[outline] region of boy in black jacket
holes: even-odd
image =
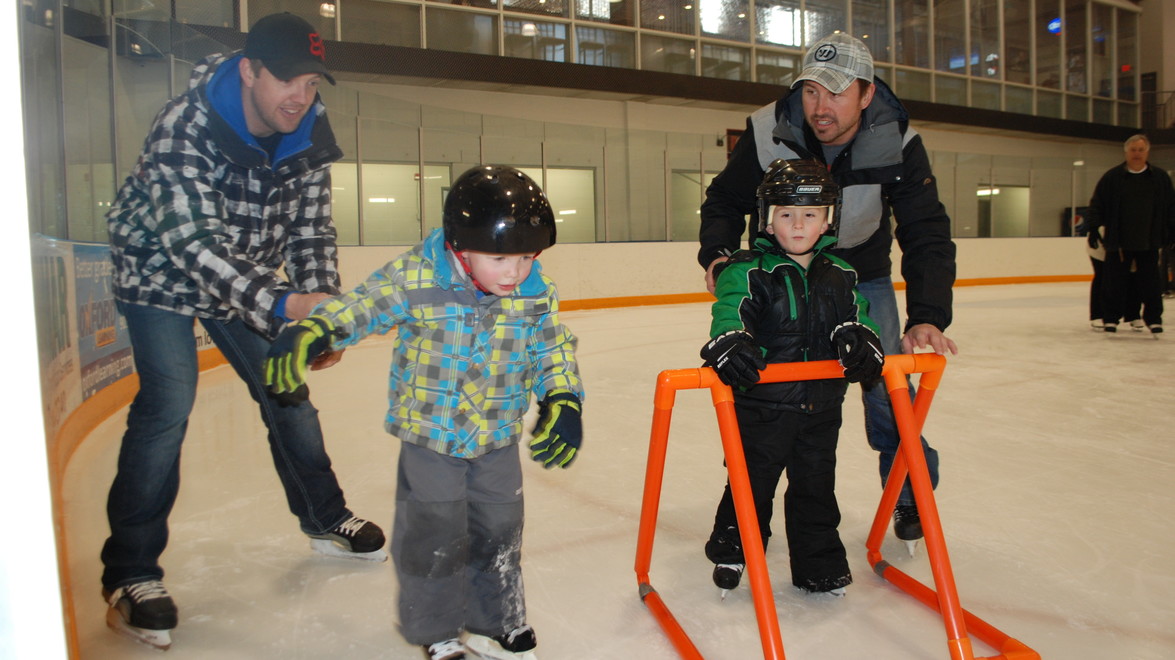
[[[879,378],[885,359],[874,323],[866,316],[867,302],[856,290],[858,275],[846,262],[826,252],[835,242],[841,190],[823,166],[813,161],[779,159],[771,163],[758,190],[760,234],[750,250],[737,251],[717,276],[710,340],[700,354],[723,382],[735,388],[734,400],[763,546],[769,541],[775,489],[785,468],[789,483],[783,499],[793,585],[809,592],[831,592],[841,596],[852,578],[837,529],[840,515],[835,496],[835,452],[841,420],[841,405],[849,382],[867,382]],[[713,531],[704,551],[714,564],[713,582],[724,591],[738,586],[745,564],[729,482],[716,512]],[[838,358],[845,371],[845,379],[757,384],[760,370],[769,362],[818,361]]]

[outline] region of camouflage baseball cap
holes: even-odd
[[[849,35],[837,32],[815,43],[804,56],[802,71],[790,87],[795,90],[804,80],[812,80],[836,94],[843,93],[856,78],[872,82],[874,75],[873,59],[868,49],[863,42]]]

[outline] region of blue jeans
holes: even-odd
[[[879,470],[883,487],[892,467],[900,441],[888,392],[879,384],[868,390],[863,390],[862,397],[865,415],[865,428],[869,445],[879,453]],[[868,316],[880,327],[882,345],[886,355],[901,354],[901,329],[892,278],[886,277],[858,283],[858,290],[869,302]],[[938,453],[922,437],[921,441],[932,484],[935,488],[938,483]],[[901,491],[898,503],[912,506],[915,502],[908,478]],[[910,392],[913,399],[914,392],[912,387]]]
[[[117,473],[108,496],[107,511],[111,532],[100,555],[104,564],[103,586],[109,589],[145,579],[162,579],[163,571],[157,562],[168,541],[167,519],[175,501],[179,485],[181,447],[196,394],[198,371],[194,318],[143,305],[119,304],[119,309],[126,318],[140,387],[130,407],[118,461]],[[271,342],[239,321],[200,320],[202,324],[256,401],[266,427],[273,460],[291,510],[306,533],[322,533],[340,524],[351,515],[326,453],[316,410],[308,401],[296,406],[281,406],[265,392],[261,368]]]

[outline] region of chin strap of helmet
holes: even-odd
[[[455,250],[447,240],[445,244],[446,249],[454,255],[456,259],[477,289],[482,292],[487,294],[492,293],[482,285],[474,276],[467,259],[466,252]]]

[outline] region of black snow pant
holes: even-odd
[[[770,538],[774,495],[782,474],[786,471],[788,484],[784,496],[785,528],[791,565],[792,583],[799,588],[815,592],[827,591],[850,584],[852,580],[844,547],[838,532],[840,513],[835,494],[836,447],[842,419],[840,406],[817,413],[788,412],[743,405],[736,402],[736,413],[761,535],[765,549]],[[713,532],[706,548],[708,558],[715,563],[745,563],[729,480],[717,508]]]

